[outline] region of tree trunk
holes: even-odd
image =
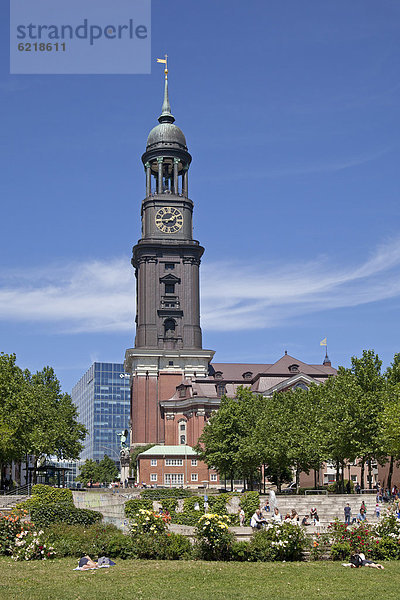
[[[34,464],[33,475],[33,479],[32,483],[35,484],[36,484],[37,480],[37,467],[38,461],[36,455],[35,457]]]
[[[234,486],[234,477],[233,472],[230,473],[231,485],[231,492],[233,492]]]
[[[344,480],[345,472],[345,463],[346,462],[342,461],[341,466],[341,471],[342,469],[341,476],[341,493],[344,494],[345,490],[345,483],[344,485],[345,478]]]
[[[299,492],[299,484],[300,470],[298,466],[296,469],[296,494],[300,493]]]
[[[364,482],[365,461],[365,460],[366,459],[362,458],[361,463],[361,471],[360,480],[361,489],[365,489]]]
[[[368,484],[368,488],[371,489],[372,489],[372,464],[371,457],[369,457],[368,460],[368,480],[369,478]]]
[[[318,470],[314,469],[314,489],[317,489],[317,471]]]
[[[340,462],[338,459],[336,462],[336,493],[339,493],[340,489]]]
[[[281,492],[281,481],[280,472],[278,469],[276,476],[277,491],[280,492]]]
[[[392,456],[391,455],[390,459],[388,476],[387,485],[388,489],[391,490],[392,486],[392,479],[394,463],[394,457]],[[382,486],[383,488],[383,484],[382,482]]]

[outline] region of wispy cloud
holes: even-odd
[[[394,146],[387,146],[376,150],[360,152],[360,153],[347,156],[335,157],[317,158],[311,159],[306,162],[293,162],[289,164],[281,165],[274,165],[272,164],[264,169],[251,171],[252,170],[238,170],[226,176],[230,181],[235,180],[250,179],[271,179],[294,175],[301,175],[325,173],[332,173],[359,166],[381,158],[393,150]],[[221,175],[204,175],[199,178],[199,181],[221,181]]]
[[[204,263],[202,267],[202,325],[204,329],[225,331],[275,327],[303,314],[361,305],[400,296],[400,238],[378,247],[363,263],[345,267],[335,265],[325,256],[312,261],[284,264],[272,263],[259,265],[235,262]],[[133,272],[128,257],[106,261],[88,261],[60,267],[55,265],[34,270],[6,272],[0,273],[0,315],[3,320],[38,322],[49,331],[72,334],[93,332],[110,333],[132,331],[134,327],[134,302],[135,288]]]

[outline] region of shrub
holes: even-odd
[[[142,499],[151,499],[152,501],[156,501],[165,499],[170,498],[174,498],[178,499],[192,496],[193,492],[189,490],[181,488],[168,488],[164,489],[148,489],[142,490],[140,495]]]
[[[44,539],[44,534],[43,529],[39,531],[23,531],[17,535],[17,539],[15,545],[12,556],[13,560],[46,560],[54,557],[56,553],[53,547],[47,544]]]
[[[334,546],[335,543],[349,542],[351,553],[363,552],[367,556],[372,556],[376,550],[376,547],[379,543],[379,539],[374,526],[366,522],[362,522],[356,525],[350,527],[339,521],[336,521],[328,527]]]
[[[85,509],[79,509],[68,503],[53,503],[55,504],[42,505],[36,508],[32,508],[30,512],[32,521],[36,524],[42,527],[47,527],[53,523],[65,523],[71,525],[80,525],[87,526],[93,524],[102,520],[102,514],[96,511]]]
[[[17,505],[17,509],[22,509],[30,511],[33,509],[40,508],[43,506],[47,506],[50,504],[65,504],[74,507],[72,491],[66,488],[56,488],[42,484],[37,484],[32,487],[31,497],[25,501]]]
[[[381,539],[374,550],[373,555],[374,559],[385,560],[400,560],[400,543],[397,538],[389,537],[394,534],[389,534],[389,536]]]
[[[332,560],[348,560],[352,553],[351,544],[347,541],[337,541],[332,544],[330,551],[330,556]]]
[[[228,525],[230,520],[227,515],[221,515],[208,513],[201,516],[196,527],[196,537],[197,541],[196,548],[196,552],[199,558],[206,560],[227,560],[230,556],[230,548],[233,544],[234,538],[233,534],[228,529]]]
[[[245,515],[245,520],[246,524],[249,524],[251,518],[254,513],[260,506],[260,497],[258,491],[251,491],[243,494],[240,501],[240,507],[244,509]]]
[[[33,523],[26,521],[24,513],[13,512],[8,515],[4,515],[0,513],[0,555],[3,554],[9,555],[13,553],[17,539],[17,535],[33,532],[34,531],[34,527]]]
[[[178,505],[178,500],[173,498],[169,498],[171,499],[164,499],[161,501],[161,505],[163,510],[168,510],[171,515],[172,516],[176,511],[176,509]]]
[[[234,541],[231,546],[230,551],[230,560],[239,562],[248,561],[250,554],[250,542],[246,541]]]
[[[322,533],[316,533],[312,538],[311,542],[310,555],[310,560],[317,560],[321,559],[323,555],[330,551],[330,539],[328,534]]]
[[[85,528],[79,525],[70,525],[57,523],[45,530],[46,541],[54,547],[58,556],[62,557],[67,556],[80,557],[88,553],[91,557],[106,555],[112,557],[129,558],[134,555],[129,549],[130,541],[130,537],[125,535],[117,528],[113,525],[109,524],[97,524]]]
[[[152,510],[153,506],[153,501],[148,499],[144,499],[134,498],[135,499],[128,500],[125,504],[125,514],[128,519],[133,518],[136,513],[141,509],[148,510]]]
[[[160,542],[164,542],[162,545],[163,552],[160,558],[167,560],[189,560],[192,556],[192,552],[193,550],[192,545],[189,539],[181,534],[167,533],[166,535],[161,537]]]
[[[130,518],[130,522],[132,533],[136,535],[144,533],[156,535],[165,532],[168,523],[170,519],[164,515],[158,514],[150,510],[140,509],[134,516]]]
[[[307,539],[303,528],[296,524],[283,522],[279,524],[267,524],[264,529],[256,532],[253,536],[250,543],[250,555],[249,559],[255,561],[285,560],[287,561],[300,560],[307,545]]]

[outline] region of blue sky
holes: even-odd
[[[399,39],[400,5],[396,0],[360,0],[327,2],[304,0],[234,2],[226,0],[194,2],[152,0],[152,75],[45,75],[9,75],[8,8],[2,2],[0,12],[0,164],[1,224],[0,313],[1,351],[16,353],[19,365],[35,370],[52,364],[67,392],[94,360],[120,362],[134,340],[134,275],[130,263],[131,249],[140,235],[140,207],[146,184],[140,159],[149,130],[155,125],[162,103],[163,73],[155,58],[169,53],[171,110],[186,136],[193,159],[189,177],[190,195],[195,204],[195,236],[206,248],[201,270],[203,347],[216,350],[216,361],[274,362],[286,351],[305,362],[322,363],[324,351],[318,343],[327,335],[331,363],[349,365],[350,356],[374,347],[387,365],[400,347],[399,119]]]

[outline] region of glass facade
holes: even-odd
[[[106,454],[115,461],[119,468],[120,439],[117,434],[129,429],[130,409],[130,376],[124,372],[123,364],[115,363],[105,363],[95,362],[72,389],[72,399],[79,411],[79,421],[83,423],[88,430],[84,449],[81,454],[80,460],[93,459],[100,462]]]

